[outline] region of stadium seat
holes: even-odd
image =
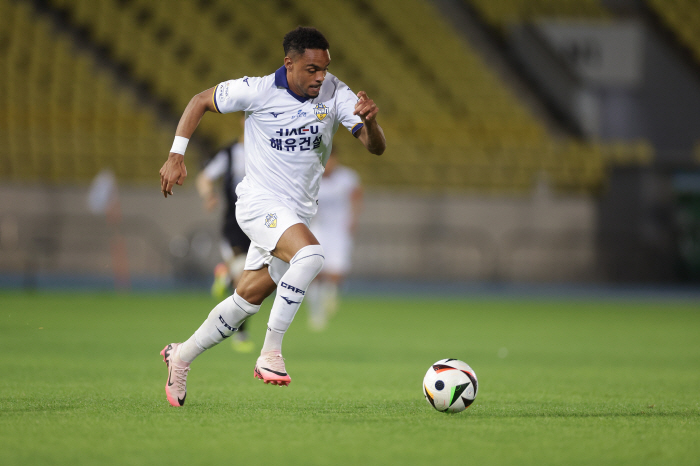
[[[22,181],[65,182],[87,182],[102,168],[112,168],[121,180],[153,182],[171,142],[173,129],[158,122],[153,116],[153,111],[142,107],[131,92],[121,86],[87,54],[76,49],[68,36],[55,30],[48,18],[37,13],[28,2],[0,1],[0,11],[6,20],[0,22],[0,37],[7,37],[8,46],[0,49],[0,64],[3,74],[0,114],[0,133],[6,139],[0,148],[0,177]],[[80,15],[87,15],[94,2],[80,2]]]
[[[227,79],[272,73],[282,62],[282,36],[298,24],[315,25],[327,35],[331,44],[331,70],[356,91],[365,90],[381,107],[380,120],[390,144],[380,159],[364,151],[342,128],[333,143],[342,151],[344,162],[358,170],[366,185],[427,190],[463,190],[485,192],[529,192],[540,172],[547,172],[556,189],[595,192],[603,182],[607,163],[649,163],[649,145],[604,144],[554,140],[547,130],[485,64],[481,57],[446,24],[430,2],[419,0],[339,0],[282,2],[267,0],[170,0],[164,3],[147,0],[49,0],[51,7],[63,11],[70,24],[86,32],[85,36],[161,101],[168,102],[174,115],[181,113],[193,95]],[[7,74],[6,93],[0,92],[0,124],[7,130],[10,157],[0,165],[0,176],[30,177],[49,160],[52,168],[40,175],[59,181],[90,178],[103,164],[112,163],[120,176],[151,180],[172,138],[172,130],[159,123],[153,110],[141,107],[130,92],[85,54],[74,51],[68,38],[51,30],[48,20],[34,14],[28,4],[0,0],[0,37],[11,35],[9,50],[0,48],[0,65]],[[538,15],[572,15],[605,16],[606,12],[595,0],[469,0],[495,28]],[[236,115],[204,118],[198,132],[219,146],[238,136],[241,130]],[[39,91],[44,70],[50,70],[49,99]],[[71,164],[56,165],[67,158]]]
[[[506,33],[508,27],[515,23],[533,20],[539,18],[563,18],[598,19],[610,17],[610,13],[602,4],[601,0],[500,0],[496,1],[490,0],[462,0],[471,5],[487,23],[502,33]],[[658,0],[665,3],[667,0]]]
[[[700,6],[696,0],[650,0],[646,3],[676,35],[680,42],[686,46],[692,53],[696,61],[700,64]]]

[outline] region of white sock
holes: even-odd
[[[214,346],[230,336],[235,332],[244,320],[259,311],[260,305],[250,304],[235,292],[232,296],[219,303],[210,313],[207,318],[197,330],[180,348],[179,357],[186,362],[191,362],[204,351]]]
[[[322,296],[323,302],[322,306],[324,310],[325,316],[332,316],[336,314],[338,303],[338,286],[335,282],[328,280],[322,284]]]
[[[310,285],[305,296],[305,300],[309,314],[309,324],[312,329],[316,330],[320,330],[325,327],[326,319],[326,314],[324,308],[324,294],[323,296],[324,283],[317,280],[314,280]]]
[[[322,312],[322,293],[323,283],[315,279],[310,285],[305,296],[305,301],[309,310],[310,316],[312,317]]]
[[[273,330],[268,327],[265,338],[263,346],[261,350],[261,354],[267,352],[276,350],[281,352],[281,347],[284,334]]]
[[[281,278],[278,285],[277,292],[270,314],[268,325],[268,330],[262,352],[274,350],[281,351],[282,337],[289,327],[302,301],[311,282],[322,269],[324,261],[323,248],[319,245],[310,245],[300,249],[290,261],[290,267]]]

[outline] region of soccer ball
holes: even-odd
[[[426,399],[437,411],[449,413],[457,413],[463,411],[472,404],[477,395],[478,385],[476,374],[471,367],[462,361],[454,359],[442,359],[433,364],[428,370],[423,381],[423,392]]]

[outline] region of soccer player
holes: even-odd
[[[219,197],[216,192],[214,182],[223,177],[223,195],[225,199],[225,207],[222,233],[223,238],[220,244],[221,255],[224,261],[216,266],[214,274],[215,276],[211,291],[213,296],[219,300],[224,299],[235,286],[243,271],[250,240],[240,228],[235,217],[235,203],[237,199],[235,192],[235,188],[245,175],[245,158],[243,138],[218,151],[215,155],[206,165],[196,180],[196,187],[204,203],[205,210],[212,211],[219,201]],[[246,324],[244,321],[233,336],[232,341],[234,350],[245,353],[253,351],[254,346],[244,328]]]
[[[311,224],[311,231],[324,248],[325,258],[323,269],[309,287],[306,298],[309,311],[309,324],[311,329],[319,331],[326,327],[328,317],[334,314],[338,305],[338,290],[350,268],[353,238],[361,208],[363,195],[359,177],[355,171],[339,163],[335,148],[331,153],[324,171],[318,195],[319,203],[318,211]]]
[[[284,65],[272,74],[262,77],[245,77],[224,82],[193,97],[180,119],[172,149],[161,171],[161,190],[164,196],[172,195],[174,185],[182,185],[187,173],[184,161],[185,146],[205,112],[225,113],[245,111],[246,176],[235,191],[238,197],[236,215],[239,225],[251,240],[244,271],[232,296],[219,303],[186,342],[168,344],[161,353],[168,367],[168,377],[165,388],[168,401],[174,406],[183,406],[186,395],[186,379],[192,361],[200,354],[232,335],[246,318],[258,312],[264,299],[276,291],[263,347],[254,369],[254,376],[268,383],[286,386],[291,382],[281,352],[283,338],[293,319],[311,282],[324,265],[324,251],[309,229],[309,223],[316,210],[316,197],[324,167],[331,150],[333,136],[341,123],[373,154],[382,155],[386,146],[384,134],[376,119],[379,109],[363,90],[355,96],[349,87],[327,71],[331,60],[328,41],[316,28],[299,27],[284,36]]]

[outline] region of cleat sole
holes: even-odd
[[[265,383],[266,384],[268,384],[280,386],[288,386],[290,382],[290,380],[281,380],[269,379],[265,379],[263,375],[258,369],[259,368],[255,367],[254,372],[254,378],[259,379]]]

